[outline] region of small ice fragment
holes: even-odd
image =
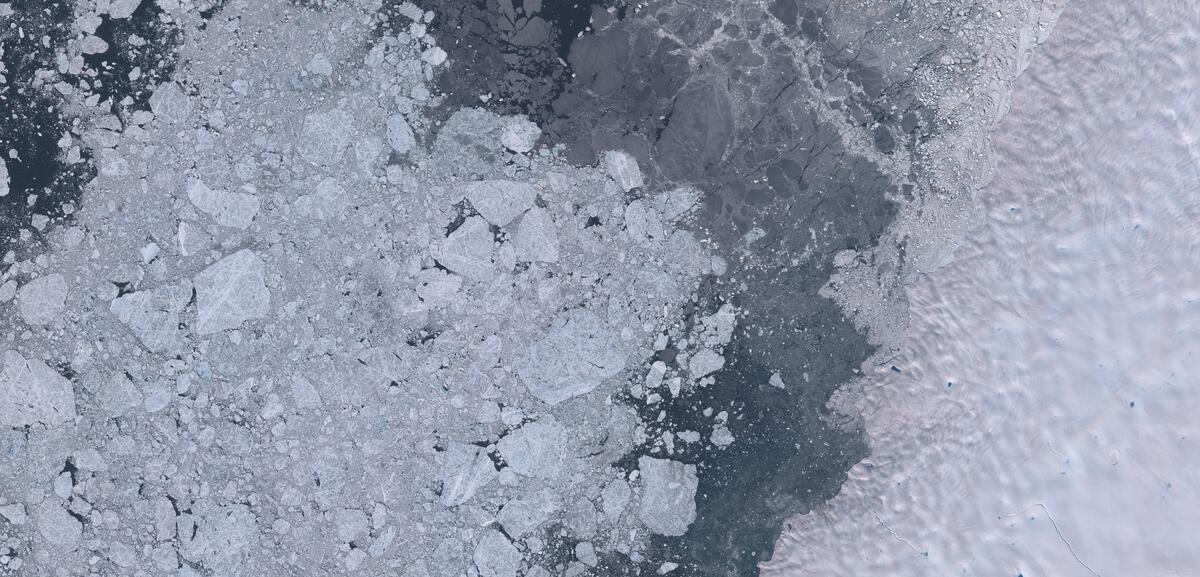
[[[26,359],[18,352],[9,350],[3,353],[3,370],[0,374],[0,401],[0,426],[13,427],[22,427],[41,422],[52,428],[75,418],[76,412],[73,384],[39,359]]]
[[[114,0],[109,4],[108,13],[109,17],[113,19],[126,19],[133,15],[139,7],[143,0]]]
[[[561,505],[559,500],[551,491],[539,491],[531,495],[514,498],[508,501],[497,514],[497,520],[503,528],[506,534],[514,538],[519,538],[537,528],[557,511]]]
[[[566,457],[567,429],[552,416],[548,415],[539,420],[524,425],[505,436],[497,443],[500,453],[508,464],[515,472],[524,476],[540,478],[556,478],[560,473]]]
[[[507,225],[518,216],[533,206],[538,193],[537,187],[530,183],[510,180],[486,180],[468,183],[465,188],[465,196],[476,210],[490,223],[502,227]]]
[[[784,382],[781,377],[779,372],[773,372],[768,381],[771,386],[776,387],[782,389],[786,386]]]
[[[501,144],[515,153],[525,153],[533,149],[541,135],[541,131],[536,124],[523,117],[518,117],[506,123],[501,134]]]
[[[714,445],[721,447],[728,446],[734,442],[734,437],[726,425],[716,425],[713,429],[710,439]]]
[[[334,521],[337,535],[340,540],[345,543],[349,543],[357,540],[362,536],[366,534],[368,530],[369,519],[365,512],[357,509],[340,508],[334,514]]]
[[[639,458],[638,469],[641,473],[643,487],[640,504],[639,517],[647,528],[657,534],[669,536],[679,536],[684,534],[696,516],[695,496],[698,485],[698,479],[695,465],[687,464],[671,460],[643,457]]]
[[[317,407],[321,405],[321,398],[316,388],[308,379],[301,375],[293,375],[291,379],[291,391],[294,403],[298,409],[305,409]]]
[[[321,53],[317,53],[311,57],[305,66],[306,70],[313,74],[325,76],[330,76],[333,70],[332,65],[325,54]]]
[[[442,266],[469,279],[484,280],[494,277],[496,271],[493,261],[495,245],[494,238],[486,220],[479,217],[470,217],[445,239],[441,243],[435,257]]]
[[[574,548],[575,557],[582,563],[590,567],[595,567],[599,561],[592,543],[590,542],[582,542],[577,544]]]
[[[596,314],[585,309],[572,309],[556,318],[545,336],[531,345],[523,358],[516,363],[517,374],[532,394],[546,403],[553,405],[572,397],[588,393],[605,380],[619,374],[625,367],[625,354],[617,345],[619,339]]]
[[[17,294],[17,308],[23,319],[30,325],[47,325],[56,320],[64,310],[68,291],[68,287],[65,278],[62,274],[54,273],[33,280],[21,287]]]
[[[658,575],[664,575],[676,569],[679,565],[673,562],[663,562],[657,570]]]
[[[652,389],[656,388],[662,384],[666,370],[666,366],[664,362],[660,361],[655,361],[651,366],[645,377],[645,385],[646,389]]]
[[[190,179],[187,188],[187,195],[192,204],[215,219],[219,225],[241,229],[248,228],[259,211],[260,203],[258,198],[251,194],[210,189],[204,182],[198,179]]]
[[[625,192],[644,186],[644,180],[636,159],[625,151],[611,150],[604,153],[603,163],[607,173]]]
[[[24,505],[20,503],[16,503],[8,505],[0,506],[0,517],[2,517],[14,525],[23,525],[27,520],[27,514]]]
[[[88,55],[101,54],[107,52],[109,48],[109,44],[104,40],[94,35],[85,36],[80,45],[81,52]]]
[[[226,257],[199,273],[194,279],[198,316],[196,328],[201,336],[239,327],[244,321],[265,317],[270,308],[270,292],[265,285],[265,264],[251,249],[243,249]]]
[[[406,120],[402,115],[396,114],[388,117],[387,122],[387,139],[389,144],[396,153],[401,155],[408,154],[416,144],[414,132]]]
[[[169,124],[174,124],[186,121],[192,113],[192,106],[187,96],[178,85],[173,82],[168,82],[156,88],[149,100],[151,110],[158,118]]]
[[[447,54],[442,48],[436,46],[426,49],[421,56],[422,60],[434,66],[438,66],[445,62]]]
[[[0,198],[8,195],[10,191],[10,178],[8,168],[6,162],[3,158],[0,158]]]
[[[557,230],[551,216],[546,210],[535,206],[529,210],[521,220],[514,242],[514,248],[518,252],[520,260],[531,262],[557,262],[559,258],[559,244]]]
[[[149,264],[158,257],[161,251],[159,246],[156,242],[151,242],[144,246],[140,251],[141,257],[144,264]]]
[[[616,479],[605,486],[601,493],[601,507],[604,514],[610,522],[616,522],[624,510],[630,499],[632,492],[627,482],[622,479]]]
[[[493,529],[486,529],[480,538],[473,553],[473,559],[481,577],[516,577],[522,562],[522,554],[505,536]]]
[[[442,503],[449,507],[460,505],[471,499],[478,490],[497,477],[497,471],[483,448],[463,443],[454,443],[446,450],[446,459],[442,469]]]
[[[698,379],[722,368],[725,363],[724,357],[717,353],[709,349],[702,349],[692,356],[688,363],[689,372],[693,379]]]

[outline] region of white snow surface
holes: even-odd
[[[1194,362],[1200,354],[1200,190],[1195,166],[1200,128],[1200,102],[1194,97],[1200,60],[1200,8],[1186,2],[1129,3],[1107,0],[1071,3],[1013,94],[1011,112],[995,133],[998,161],[995,180],[980,194],[981,216],[952,262],[922,278],[909,289],[912,322],[904,352],[892,361],[902,373],[882,368],[867,386],[866,422],[874,443],[873,455],[855,467],[840,495],[815,513],[793,519],[762,574],[795,576],[862,575],[1049,575],[1067,577],[1195,574],[1200,562],[1194,536],[1200,527],[1200,396]]]

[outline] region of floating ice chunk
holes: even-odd
[[[107,471],[109,466],[97,449],[93,448],[84,448],[74,452],[72,459],[74,466],[78,469],[86,471]]]
[[[516,153],[524,153],[533,149],[541,135],[541,131],[535,123],[523,117],[517,117],[507,122],[501,133],[501,144]]]
[[[387,122],[387,140],[392,149],[398,154],[404,155],[409,153],[414,147],[416,143],[414,132],[406,120],[402,115],[396,114],[388,117]]]
[[[132,331],[142,345],[152,352],[161,352],[178,350],[183,345],[183,334],[179,327],[181,313],[191,298],[192,290],[190,283],[185,282],[149,291],[139,291],[120,296],[110,303],[109,310]]]
[[[197,226],[187,221],[181,221],[178,226],[177,233],[177,241],[181,255],[186,257],[200,252],[210,245],[212,241],[211,237]]]
[[[296,211],[321,220],[326,220],[338,216],[344,208],[345,189],[334,178],[325,178],[318,184],[314,193],[305,195],[296,200]]]
[[[723,356],[709,349],[701,349],[689,359],[688,366],[690,374],[693,379],[698,379],[722,368],[725,364],[725,360]]]
[[[601,382],[618,374],[625,368],[626,356],[618,346],[618,336],[594,313],[585,309],[574,309],[561,314],[553,321],[547,334],[530,346],[525,356],[516,363],[517,373],[532,394],[546,403],[553,405],[572,397],[588,393],[597,387]]]
[[[177,521],[176,512],[173,505],[169,499],[165,497],[156,497],[152,503],[152,518],[156,537],[159,542],[168,541],[174,538],[177,533]]]
[[[108,9],[108,15],[113,19],[126,19],[133,15],[139,7],[143,0],[112,0]]]
[[[0,506],[0,517],[2,517],[14,525],[22,525],[27,521],[28,517],[24,505],[19,502],[14,504]]]
[[[776,387],[782,389],[786,387],[785,382],[783,381],[779,372],[773,372],[768,381],[771,386]]]
[[[626,207],[624,217],[626,234],[635,242],[644,243],[648,241],[658,241],[664,238],[664,226],[660,213],[648,203],[641,200],[635,200]]]
[[[443,241],[435,257],[442,266],[465,277],[475,280],[485,280],[493,277],[496,271],[493,261],[495,246],[494,238],[486,220],[478,217],[470,217]]]
[[[141,257],[144,264],[148,264],[155,260],[160,255],[161,250],[158,244],[154,242],[150,242],[141,249],[140,252]]]
[[[606,172],[625,192],[644,186],[644,180],[636,159],[625,151],[611,150],[604,153],[603,162]]]
[[[8,168],[6,162],[3,158],[0,158],[0,198],[8,195],[10,191],[10,178]]]
[[[144,400],[141,393],[130,379],[124,373],[114,373],[106,382],[98,384],[93,392],[96,398],[99,408],[110,417],[119,417],[127,414],[130,410],[140,406]]]
[[[216,574],[239,574],[232,570],[239,566],[243,552],[255,548],[260,536],[255,515],[246,504],[232,504],[220,506],[205,504],[203,508],[192,506],[198,513],[194,534],[190,540],[185,540],[183,551],[185,558],[202,562]],[[188,532],[179,531],[181,537]]]
[[[567,430],[551,414],[538,420],[524,425],[505,436],[497,443],[500,453],[511,468],[517,473],[528,477],[545,478],[557,477],[560,473],[566,458]]]
[[[16,297],[18,284],[13,280],[9,280],[1,285],[0,286],[0,303],[6,303]]]
[[[368,533],[369,519],[366,513],[358,509],[340,508],[334,514],[334,521],[337,535],[340,540],[345,543],[349,543],[357,540]]]
[[[305,69],[312,74],[324,76],[331,76],[333,69],[332,64],[324,53],[315,53],[308,61],[305,66]]]
[[[331,165],[338,162],[342,154],[351,144],[354,134],[354,119],[348,112],[338,109],[334,109],[324,112],[310,114],[305,117],[300,141],[297,146],[302,158],[314,165]]]
[[[260,207],[260,200],[255,196],[250,194],[211,189],[198,179],[191,179],[188,184],[187,193],[189,199],[197,208],[213,217],[219,225],[241,229],[245,229],[251,224]]]
[[[30,325],[46,325],[56,320],[63,311],[68,292],[68,288],[64,275],[53,273],[33,280],[21,287],[17,294],[17,308],[23,319]]]
[[[442,479],[443,483],[442,502],[449,507],[460,505],[471,499],[479,489],[491,482],[497,475],[497,471],[483,448],[474,445],[454,443],[446,450],[446,460],[442,468]]]
[[[465,196],[476,210],[490,223],[503,227],[534,205],[538,190],[535,185],[525,182],[505,180],[486,180],[468,183],[465,188]]]
[[[40,360],[28,360],[18,353],[10,350],[3,353],[3,370],[0,374],[0,426],[13,427],[29,426],[40,422],[52,427],[62,424],[75,418],[76,414],[74,391],[71,382]]]
[[[710,437],[711,442],[718,447],[724,447],[733,443],[735,439],[731,432],[725,424],[719,424],[714,427]]]
[[[656,388],[662,384],[667,367],[663,361],[655,361],[645,377],[645,386],[647,390],[650,390]]]
[[[201,336],[239,327],[244,321],[264,317],[269,311],[270,293],[265,284],[265,264],[252,250],[243,249],[217,262],[198,274],[193,282],[195,288],[198,313],[197,331]]]
[[[462,277],[458,275],[449,273],[436,268],[422,270],[417,276],[418,285],[416,289],[417,294],[423,301],[431,306],[440,306],[453,302],[463,283]]]
[[[71,551],[76,549],[82,534],[83,524],[61,506],[57,500],[47,499],[38,506],[36,522],[38,531],[48,544],[54,549]]]
[[[528,211],[522,219],[514,241],[515,249],[519,254],[519,259],[531,262],[557,262],[559,258],[559,244],[557,230],[550,214],[542,208],[535,206]]]
[[[474,551],[473,558],[480,577],[516,577],[521,566],[522,556],[520,552],[504,535],[493,529],[488,529],[483,532]]]
[[[151,111],[161,120],[169,124],[175,124],[187,121],[192,113],[192,107],[188,98],[177,84],[173,82],[167,82],[155,89],[149,100]]]
[[[294,403],[298,409],[305,409],[317,407],[321,405],[321,398],[317,389],[308,379],[301,375],[293,375],[291,379],[291,391]]]
[[[701,323],[704,329],[704,342],[711,347],[729,343],[736,325],[737,309],[732,305],[727,303],[721,306],[719,310],[713,314],[702,318]]]
[[[701,194],[697,189],[689,187],[684,187],[671,190],[655,198],[663,216],[668,222],[672,222],[694,210],[701,205]]]
[[[434,66],[440,65],[446,61],[447,54],[441,47],[433,46],[423,51],[421,55],[422,60]]]
[[[679,567],[678,563],[670,562],[663,562],[659,567],[656,572],[660,575],[664,575],[673,571]]]
[[[616,522],[629,502],[632,492],[627,482],[623,479],[618,478],[605,486],[601,493],[601,510],[610,522]]]
[[[80,47],[81,52],[88,55],[101,54],[107,52],[109,48],[109,44],[101,38],[93,35],[86,35],[81,42]]]
[[[643,488],[640,501],[639,516],[645,526],[656,534],[671,536],[682,536],[696,517],[695,495],[698,485],[698,479],[695,466],[671,460],[643,457],[639,458],[638,464]]]
[[[519,538],[537,528],[561,507],[561,502],[554,494],[548,491],[539,491],[528,496],[515,498],[508,501],[497,514],[497,519],[503,528],[506,534],[513,538]]]

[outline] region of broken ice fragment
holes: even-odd
[[[260,201],[256,196],[249,194],[210,189],[204,182],[198,179],[191,179],[188,184],[187,193],[189,199],[197,208],[213,217],[216,222],[222,226],[241,229],[249,227],[260,208]]]
[[[120,417],[142,404],[143,398],[140,392],[129,378],[124,373],[115,373],[106,382],[98,384],[93,392],[95,396],[100,409],[107,415],[111,417]]]
[[[561,505],[558,498],[549,491],[540,491],[528,496],[520,497],[509,500],[497,514],[497,519],[503,528],[506,534],[513,538],[519,538],[535,529],[548,519]]]
[[[623,151],[611,150],[604,153],[603,162],[607,174],[626,192],[644,186],[643,177],[637,162],[631,155]]]
[[[726,447],[734,442],[734,437],[725,424],[717,424],[713,429],[710,438],[713,444],[719,447]]]
[[[493,235],[484,219],[477,217],[470,217],[443,241],[435,257],[442,266],[465,277],[475,280],[485,280],[493,277],[496,271],[492,260],[495,246]]]
[[[8,195],[10,191],[10,177],[6,162],[3,158],[0,158],[0,198]]]
[[[538,192],[537,187],[531,183],[507,180],[486,180],[468,183],[465,187],[465,196],[476,210],[490,223],[503,227],[534,205]]]
[[[352,141],[354,132],[354,119],[348,112],[338,109],[310,114],[305,117],[300,141],[297,146],[301,156],[310,163],[316,165],[332,165],[336,163]]]
[[[550,214],[542,208],[536,206],[528,210],[521,221],[514,242],[515,248],[519,255],[520,260],[531,262],[557,262],[559,258],[559,245],[556,227]]]
[[[540,420],[526,424],[505,436],[497,443],[500,453],[511,468],[519,474],[530,477],[545,478],[557,477],[561,471],[566,456],[567,430],[550,414]]]
[[[112,0],[108,8],[108,14],[111,19],[126,19],[133,15],[141,4],[143,0]]]
[[[53,427],[74,419],[76,410],[74,392],[71,382],[40,360],[26,359],[14,350],[3,353],[3,370],[0,374],[0,426],[13,427],[29,426],[39,422]]]
[[[178,85],[173,82],[167,82],[156,89],[149,99],[149,103],[152,111],[159,119],[170,124],[180,123],[186,121],[192,113],[191,103]]]
[[[601,382],[618,374],[625,368],[625,355],[618,345],[618,338],[595,313],[584,309],[573,309],[562,314],[554,320],[545,336],[532,344],[526,354],[516,365],[518,375],[532,394],[546,403],[553,405],[572,397],[588,393],[597,387]]]
[[[318,391],[312,383],[302,375],[293,375],[291,379],[291,391],[294,402],[297,408],[302,409],[314,408],[320,406],[321,402],[321,398]]]
[[[183,345],[183,335],[179,327],[181,313],[191,298],[192,290],[191,284],[184,280],[181,284],[164,287],[150,291],[139,291],[123,295],[110,302],[109,310],[132,331],[142,345],[152,352],[161,352],[177,350]]]
[[[786,387],[785,383],[782,379],[779,372],[773,372],[769,379],[769,384],[774,387],[782,389]]]
[[[30,325],[46,325],[56,320],[63,311],[68,291],[68,286],[62,274],[54,273],[33,280],[21,287],[17,294],[17,308],[23,319]]]
[[[484,531],[477,544],[473,556],[474,562],[481,577],[516,577],[520,568],[522,557],[521,552],[503,535],[492,528]]]
[[[692,356],[688,363],[689,372],[692,378],[697,379],[719,370],[724,366],[725,360],[723,356],[709,349],[702,349]]]
[[[201,336],[239,327],[244,321],[264,317],[269,311],[270,293],[265,284],[265,264],[251,249],[242,249],[210,266],[195,276],[193,283],[195,288],[198,313],[197,331]]]
[[[682,536],[696,517],[695,495],[698,485],[696,466],[671,460],[643,457],[639,458],[638,464],[643,487],[640,501],[639,516],[645,526],[656,534],[671,536]]]
[[[55,500],[47,499],[38,506],[37,515],[37,527],[39,532],[45,540],[52,548],[62,550],[75,550],[81,537],[83,528],[82,524]]]
[[[593,545],[591,542],[582,542],[577,544],[574,548],[575,557],[583,564],[590,567],[595,567],[599,561]]]
[[[508,122],[504,127],[501,134],[501,144],[516,153],[524,153],[532,150],[541,135],[541,131],[536,124],[523,117],[518,117]]]
[[[365,512],[358,509],[354,509],[340,508],[334,514],[334,521],[337,535],[340,540],[345,543],[356,541],[368,532],[368,524],[369,520]]]
[[[23,525],[27,520],[27,514],[24,505],[19,502],[14,504],[0,506],[0,517],[2,517],[14,525]]]
[[[623,479],[618,478],[605,486],[601,494],[601,507],[604,514],[610,522],[616,522],[624,510],[631,496],[631,490],[627,482]]]
[[[493,480],[498,475],[495,467],[483,448],[474,445],[455,443],[446,450],[446,460],[442,468],[442,503],[449,507],[460,505],[471,499],[478,490]]]
[[[106,41],[99,37],[91,35],[87,35],[83,39],[80,45],[81,52],[88,55],[101,54],[105,52],[109,49],[109,45]]]
[[[392,149],[398,154],[404,155],[409,153],[415,145],[415,136],[410,126],[406,120],[402,115],[396,114],[388,117],[387,122],[387,140]]]

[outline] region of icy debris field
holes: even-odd
[[[572,3],[531,0],[16,0],[0,2],[0,577],[281,577],[331,575],[386,577],[670,577],[1010,575],[1198,575],[1195,429],[1200,229],[1194,88],[1200,14],[1184,2],[1071,4],[1055,0],[728,0]]]

